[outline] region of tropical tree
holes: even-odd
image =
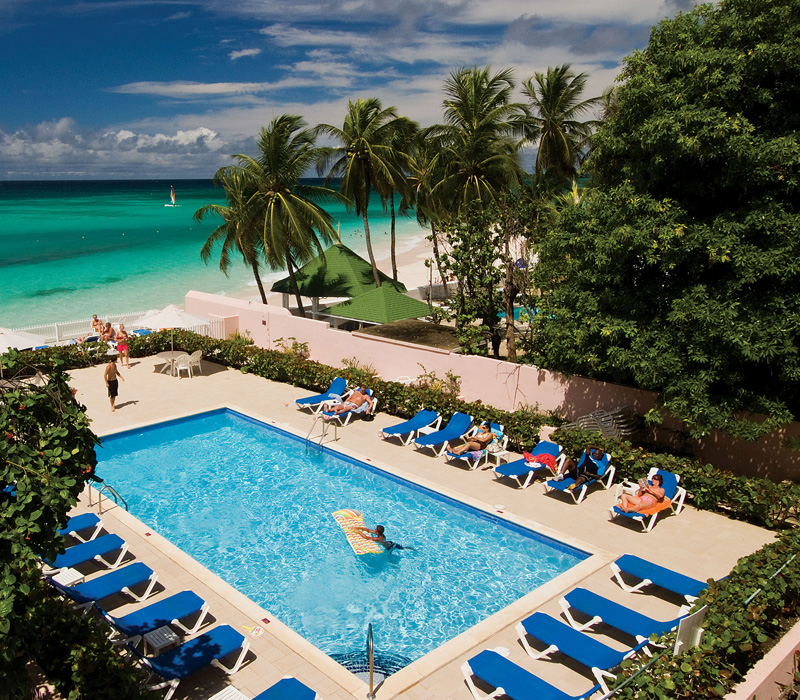
[[[219,268],[227,275],[231,265],[231,253],[237,251],[242,255],[244,262],[252,268],[261,299],[264,304],[268,303],[260,272],[260,261],[263,251],[263,246],[259,244],[258,230],[253,224],[252,218],[247,215],[246,206],[254,192],[254,185],[241,169],[234,166],[226,166],[217,170],[213,179],[215,185],[221,185],[225,192],[227,205],[209,204],[202,207],[194,214],[194,218],[199,222],[208,217],[215,215],[222,219],[222,223],[214,230],[202,248],[200,254],[203,261],[208,265],[216,245],[221,243]]]
[[[389,203],[391,220],[390,229],[390,254],[393,280],[398,281],[396,255],[396,219],[395,194],[399,192],[400,198],[399,211],[400,215],[406,215],[413,204],[413,188],[410,179],[410,159],[413,146],[419,127],[417,123],[402,117],[393,121],[393,127],[390,133],[390,144],[398,154],[397,171],[399,179],[392,182],[387,199]]]
[[[511,192],[521,184],[523,174],[517,155],[526,120],[525,106],[510,101],[515,86],[512,70],[506,69],[492,75],[490,67],[453,70],[444,85],[445,99],[443,104],[445,123],[436,134],[441,144],[441,179],[432,186],[432,195],[440,199],[446,209],[454,214],[466,212],[467,205],[473,202],[488,204],[495,203],[505,193]]]
[[[754,440],[800,415],[800,311],[796,298],[800,280],[800,213],[797,194],[800,168],[800,118],[797,111],[800,8],[798,0],[723,0],[664,21],[653,29],[648,47],[626,59],[615,110],[592,138],[591,171],[594,188],[579,207],[564,207],[555,232],[545,238],[535,274],[542,290],[531,357],[540,366],[628,383],[658,392],[661,406],[647,417],[656,424],[665,410],[699,439],[717,428],[743,439]]]
[[[574,178],[578,158],[588,145],[588,140],[597,122],[593,120],[579,121],[580,117],[602,101],[600,97],[581,99],[588,76],[586,73],[574,74],[569,63],[558,67],[548,67],[546,73],[535,72],[533,79],[529,79],[523,83],[523,92],[530,101],[532,109],[529,139],[538,143],[536,172],[552,171],[562,178]]]
[[[236,226],[227,225],[217,238],[227,241],[232,235],[231,244],[243,251],[243,255],[255,257],[261,253],[272,269],[287,269],[300,314],[305,313],[296,278],[296,268],[323,250],[322,244],[331,244],[334,232],[330,215],[318,202],[346,200],[329,188],[300,183],[300,179],[319,157],[314,131],[308,128],[301,117],[294,115],[282,115],[275,118],[260,133],[257,159],[241,154],[233,156],[239,163],[226,169],[224,177],[242,191],[241,204],[237,204]]]
[[[341,128],[327,124],[320,124],[314,130],[316,134],[325,134],[340,142],[340,146],[321,149],[317,169],[320,174],[327,170],[326,185],[334,178],[341,178],[340,191],[362,217],[369,260],[372,266],[375,285],[379,287],[380,281],[371,242],[368,215],[368,208],[373,188],[385,203],[397,185],[402,182],[408,157],[396,148],[396,134],[408,128],[393,106],[385,109],[378,98],[349,101],[348,110]]]

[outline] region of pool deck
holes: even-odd
[[[590,671],[555,654],[552,661],[528,658],[517,639],[513,624],[538,609],[560,618],[559,597],[579,584],[659,620],[676,616],[678,599],[623,592],[612,579],[608,563],[619,555],[629,552],[702,580],[726,575],[740,556],[748,555],[772,539],[770,531],[687,506],[679,516],[663,517],[651,533],[644,533],[638,524],[609,523],[607,510],[614,502],[614,489],[592,492],[579,507],[561,495],[545,495],[539,483],[521,491],[507,481],[499,481],[491,470],[469,471],[408,447],[380,440],[378,429],[400,421],[380,412],[372,422],[355,421],[338,431],[338,440],[325,443],[398,475],[534,528],[592,552],[594,556],[389,678],[376,692],[378,700],[470,700],[471,696],[459,668],[463,662],[485,648],[506,647],[510,659],[571,694],[579,694],[595,684]],[[188,588],[207,600],[217,624],[227,623],[244,632],[252,647],[246,663],[236,675],[226,676],[217,670],[203,671],[182,682],[173,697],[205,700],[231,684],[250,699],[285,675],[293,675],[314,689],[325,700],[365,699],[368,687],[360,680],[122,509],[104,500],[102,517],[107,529],[125,538],[134,556],[155,570],[163,587],[148,603]],[[71,383],[93,422],[92,428],[99,436],[227,405],[305,436],[313,424],[312,416],[296,409],[294,401],[310,392],[203,361],[203,374],[181,379],[161,373],[158,358],[133,359],[131,370],[123,369],[116,412],[111,413],[103,380],[103,365],[71,372]],[[626,637],[606,628],[597,637],[616,649],[628,646]],[[120,602],[112,613],[120,616],[139,606]],[[253,638],[243,627],[263,627],[263,633]],[[85,493],[76,512],[90,509]],[[163,485],[166,498],[172,485],[165,474]],[[353,639],[353,649],[363,646],[364,640]]]

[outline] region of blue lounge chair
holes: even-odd
[[[45,562],[54,569],[73,567],[94,560],[101,562],[113,569],[120,565],[128,549],[127,543],[115,534],[107,534],[90,541],[76,545],[67,549],[65,553],[58,555],[54,560]],[[119,552],[115,559],[108,556],[115,552]]]
[[[132,331],[132,334],[138,336],[145,336],[149,335],[153,332],[152,331],[147,329],[137,329]]]
[[[613,520],[618,516],[639,522],[642,526],[645,532],[650,532],[655,524],[659,513],[668,511],[678,515],[683,509],[687,491],[679,485],[680,476],[654,467],[650,470],[647,481],[652,482],[652,477],[658,474],[662,477],[662,485],[664,489],[665,501],[649,509],[644,509],[640,512],[626,512],[615,505],[609,509],[611,515],[610,519]],[[618,486],[617,497],[625,490],[632,491],[638,490],[638,484],[626,481]]]
[[[629,650],[621,651],[614,649],[544,613],[537,612],[520,622],[516,627],[521,643],[529,655],[534,659],[538,659],[557,651],[582,664],[591,670],[604,692],[608,692],[606,678],[616,678],[615,674],[609,671],[647,645],[647,641],[641,642]],[[527,634],[549,646],[543,652],[537,652],[531,647],[527,639]]]
[[[147,690],[157,690],[169,688],[163,700],[169,700],[182,679],[187,677],[211,664],[230,675],[238,671],[249,648],[249,642],[244,636],[229,625],[220,625],[207,632],[163,653],[154,658],[144,657],[133,645],[128,646],[145,666],[155,674],[161,677],[163,681],[148,686]],[[239,651],[231,667],[225,666],[221,660]]]
[[[683,614],[673,620],[665,621],[655,620],[583,588],[576,588],[559,601],[567,621],[575,630],[584,631],[599,623],[604,623],[633,637],[639,642],[647,641],[651,635],[663,635],[675,628],[685,615]],[[591,618],[586,623],[578,623],[570,612],[572,608]]]
[[[426,409],[422,409],[417,414],[407,421],[385,428],[381,430],[381,435],[385,440],[396,436],[403,446],[408,445],[413,438],[417,437],[421,430],[430,428],[433,431],[438,430],[441,423],[441,416],[435,411]]]
[[[539,475],[551,473],[548,468],[536,462],[529,462],[524,458],[497,466],[493,469],[497,475],[513,479],[517,482],[519,488],[523,489],[528,487]],[[548,454],[557,459],[561,456],[563,449],[560,445],[547,441],[540,441],[531,452],[534,457],[543,454]]]
[[[470,428],[472,421],[472,416],[461,412],[456,412],[451,418],[448,423],[443,429],[427,434],[422,435],[414,439],[414,445],[416,449],[430,448],[434,452],[435,456],[441,456],[448,449],[450,442],[454,441],[464,436]]]
[[[592,479],[582,484],[580,487],[574,488],[575,479],[565,476],[549,479],[545,483],[545,493],[551,493],[555,491],[568,494],[572,497],[576,504],[580,504],[584,499],[587,494],[589,486],[596,484],[600,484],[604,489],[609,489],[613,481],[615,473],[615,468],[611,462],[611,456],[606,452],[599,466],[598,479]],[[585,452],[578,464],[579,469],[583,462],[589,459]]]
[[[504,425],[490,422],[490,429],[494,436],[492,441],[487,449],[475,451],[470,451],[458,454],[448,449],[445,453],[447,460],[451,462],[455,461],[465,463],[469,470],[474,470],[483,464],[487,463],[490,457],[494,458],[499,465],[500,459],[508,454],[507,446],[508,440],[508,436],[504,434]],[[463,438],[467,441],[479,431],[477,426],[471,429]]]
[[[325,402],[337,399],[341,399],[341,396],[345,393],[347,381],[341,377],[335,377],[327,391],[323,393],[295,400],[299,409],[311,409],[313,413],[318,413]]]
[[[316,692],[296,679],[290,676],[286,676],[256,697],[252,700],[314,700],[319,697]]]
[[[684,597],[688,603],[694,601],[702,591],[708,588],[707,583],[691,578],[647,561],[634,555],[625,554],[610,564],[614,576],[621,588],[627,592],[633,592],[638,591],[647,585],[652,584]],[[627,585],[624,581],[622,574],[638,578],[640,582],[632,586]]]
[[[82,608],[84,613],[98,601],[118,593],[125,593],[139,602],[145,600],[152,592],[157,580],[157,576],[155,572],[140,561],[94,578],[89,581],[69,587],[50,579],[51,584],[65,596],[74,602],[76,608]],[[140,595],[135,594],[132,589],[146,583],[146,590]]]
[[[208,604],[194,592],[186,590],[146,606],[122,617],[114,617],[97,604],[98,610],[112,626],[126,641],[134,644],[138,643],[139,638],[151,631],[167,625],[175,625],[186,635],[194,634],[202,625],[208,614]],[[180,621],[195,615],[199,616],[191,627],[185,625]]]
[[[337,413],[331,410],[323,410],[321,416],[328,421],[336,421],[343,427],[349,423],[353,416],[366,414],[368,411],[373,415],[376,413],[378,400],[374,396],[372,390],[367,389],[367,395],[372,398],[372,408],[366,401],[357,407],[352,409]],[[343,403],[347,401],[349,396],[356,391],[361,389],[357,387],[342,398]]]
[[[81,542],[86,542],[95,539],[104,526],[101,520],[95,513],[85,513],[70,518],[64,528],[57,532],[64,537],[68,535],[76,538]],[[91,531],[88,535],[83,531],[91,529]]]
[[[551,685],[493,650],[484,650],[460,666],[466,682],[475,700],[487,700],[505,695],[515,700],[582,700],[601,690],[601,685],[596,685],[580,695],[570,695]],[[488,685],[496,689],[490,695],[481,695],[472,680],[473,675]]]

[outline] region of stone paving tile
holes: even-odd
[[[663,518],[650,534],[628,525],[607,522],[607,510],[614,502],[614,489],[594,491],[578,507],[560,496],[546,496],[540,483],[520,491],[487,470],[468,471],[404,446],[382,441],[376,435],[379,428],[399,421],[380,412],[373,422],[355,421],[325,443],[408,479],[438,489],[542,531],[554,530],[559,539],[580,542],[614,556],[630,552],[699,579],[724,576],[741,556],[749,554],[773,538],[769,532],[744,523],[687,507],[681,515]],[[116,412],[110,413],[100,366],[73,371],[71,382],[100,436],[129,428],[223,406],[234,408],[305,436],[314,418],[295,409],[294,400],[310,392],[227,369],[204,360],[204,375],[178,379],[157,372],[155,358],[135,359],[130,370],[126,369]],[[378,699],[429,700],[470,700],[470,695],[460,671],[460,664],[483,648],[506,647],[511,660],[574,695],[594,684],[589,671],[563,662],[563,657],[536,661],[528,657],[517,639],[513,623],[537,609],[559,616],[558,598],[566,591],[548,584],[530,607],[510,607],[497,628],[485,624],[459,638],[462,642],[444,647],[459,649],[447,658],[435,652],[392,677],[378,691]],[[290,672],[330,700],[364,699],[368,686],[276,621],[271,621],[262,636],[250,639],[252,653],[247,665],[231,678],[212,668],[181,683],[175,697],[204,700],[230,683],[252,697]],[[190,587],[210,603],[217,624],[230,624],[236,628],[257,623],[264,611],[118,507],[103,514],[109,530],[124,536],[136,557],[158,572],[162,587],[154,600]],[[677,614],[679,602],[675,597],[624,593],[612,580],[609,568],[575,568],[583,573],[563,589],[581,585],[653,617],[666,620]],[[624,638],[598,628],[598,638],[616,648],[624,647]],[[114,613],[122,615],[138,606],[123,602]],[[83,498],[78,510],[90,508]]]

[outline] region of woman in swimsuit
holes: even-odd
[[[452,450],[452,454],[462,454],[468,451],[478,451],[487,449],[489,444],[493,441],[495,437],[491,430],[491,426],[489,422],[483,422],[479,427],[479,432],[467,439],[466,443],[457,447]]]
[[[119,329],[116,334],[117,345],[117,349],[120,354],[120,365],[121,367],[124,361],[126,368],[130,368],[128,348],[127,340],[128,342],[129,335],[125,329],[123,324],[120,324]]]
[[[622,494],[617,505],[625,512],[636,512],[654,507],[664,499],[665,493],[663,486],[663,477],[659,474],[655,474],[652,478],[652,484],[645,483],[638,491],[636,495],[626,494]]]

